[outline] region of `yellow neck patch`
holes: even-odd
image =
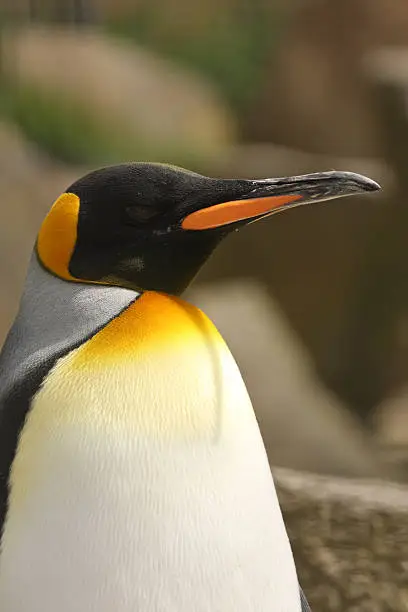
[[[80,204],[79,197],[74,194],[68,193],[64,193],[57,199],[44,221],[40,229],[37,242],[37,252],[41,262],[46,268],[61,278],[70,281],[78,281],[69,273],[69,263],[74,250],[77,238],[77,229]]]
[[[204,353],[211,353],[213,346],[224,342],[213,324],[199,309],[179,298],[165,294],[151,291],[145,292],[123,312],[83,345],[77,352],[76,363],[92,363],[94,368],[98,365],[115,362],[121,359],[134,361],[146,358],[147,354],[168,350],[174,355],[178,349],[189,351],[191,346],[200,347]]]

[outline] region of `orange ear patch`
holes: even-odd
[[[69,263],[75,247],[77,236],[77,228],[80,203],[79,197],[74,194],[68,193],[64,193],[57,199],[44,221],[39,231],[37,243],[37,253],[43,265],[49,270],[61,278],[68,280],[75,281],[78,280],[69,273]]]
[[[192,230],[201,230],[214,228],[242,220],[249,219],[271,212],[276,209],[297,200],[301,199],[301,195],[283,195],[279,196],[265,197],[226,202],[196,211],[187,216],[182,223],[183,229]]]

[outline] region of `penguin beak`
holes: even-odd
[[[248,191],[235,200],[216,204],[195,211],[185,217],[182,223],[183,230],[202,230],[215,228],[239,222],[249,223],[286,209],[305,204],[327,200],[367,192],[377,191],[381,187],[376,182],[364,176],[350,172],[343,172],[331,171],[290,177],[247,181]]]

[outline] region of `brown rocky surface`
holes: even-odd
[[[274,473],[279,497],[297,565],[299,578],[314,612],[408,612],[408,488],[390,483],[362,481],[353,482],[332,477],[328,478],[285,470],[275,469]]]

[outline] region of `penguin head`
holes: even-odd
[[[232,231],[261,218],[294,206],[379,189],[377,183],[357,174],[345,172],[329,172],[284,178],[255,180],[211,178],[172,166],[148,163],[134,163],[114,166],[94,171],[74,183],[58,198],[41,226],[36,246],[37,254],[44,267],[54,274],[68,281],[109,284],[140,290],[152,290],[178,294],[184,290],[220,241]]]

